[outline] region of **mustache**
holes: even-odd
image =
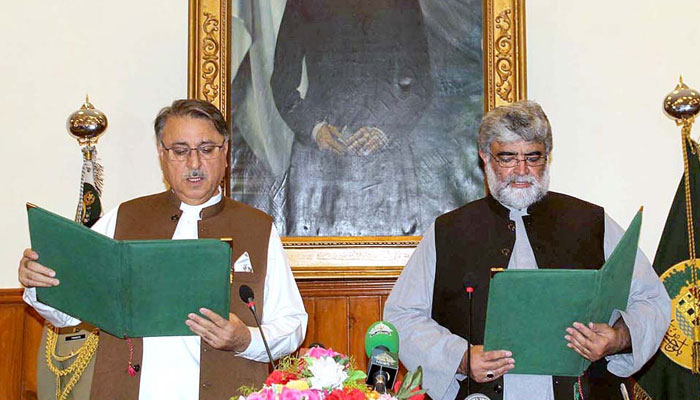
[[[520,176],[511,175],[504,179],[503,182],[506,186],[512,183],[528,183],[532,184],[536,183],[536,179],[535,179],[534,175],[530,174],[526,175]]]
[[[207,175],[203,170],[199,169],[194,169],[187,171],[183,174],[183,178],[185,179],[189,179],[200,178],[204,179],[208,176]]]

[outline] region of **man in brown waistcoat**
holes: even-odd
[[[518,358],[507,350],[483,351],[484,328],[491,267],[519,269],[554,268],[601,268],[624,232],[599,206],[566,195],[548,191],[552,136],[549,121],[539,105],[529,100],[494,109],[483,117],[478,136],[479,154],[484,164],[490,195],[439,217],[431,226],[403,271],[385,305],[385,318],[396,326],[401,339],[400,358],[409,370],[422,365],[424,373],[424,385],[432,399],[463,399],[469,394],[466,389],[467,355],[467,323],[465,281],[476,287],[473,298],[470,392],[484,395],[473,399],[538,400],[572,399],[582,393],[585,399],[621,399],[620,383],[644,365],[657,349],[670,321],[670,299],[644,254],[638,249],[627,309],[613,311],[609,321],[578,321],[561,334],[568,342],[567,346],[593,363],[580,379],[581,390],[576,390],[577,378],[550,376],[509,374]]]
[[[90,399],[224,399],[233,396],[241,385],[261,385],[267,376],[267,356],[260,334],[249,311],[238,295],[240,285],[245,284],[253,289],[267,340],[274,358],[293,352],[302,341],[306,332],[307,316],[279,237],[271,218],[262,212],[223,196],[220,186],[225,173],[229,135],[224,118],[216,107],[201,100],[177,100],[160,111],[154,123],[159,156],[164,176],[170,187],[169,191],[128,201],[106,214],[93,226],[94,230],[117,239],[162,239],[233,238],[234,282],[231,286],[231,314],[223,317],[207,309],[193,310],[183,321],[195,335],[178,337],[150,337],[126,341],[101,331],[91,390]],[[80,321],[37,301],[34,287],[58,286],[60,279],[53,270],[38,263],[38,254],[27,248],[20,262],[18,279],[26,287],[24,299],[56,327],[74,326]],[[89,300],[89,293],[80,295]]]

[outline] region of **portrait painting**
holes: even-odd
[[[493,6],[492,0],[237,0],[228,3],[226,23],[216,27],[227,31],[228,42],[222,42],[228,76],[222,83],[221,93],[228,92],[224,105],[232,134],[227,187],[229,196],[271,214],[282,236],[417,236],[427,229],[436,216],[484,195],[485,189],[476,144],[479,122],[488,102],[488,86],[506,100],[518,95],[513,87],[515,54],[508,54],[509,63],[499,65],[497,57],[492,57],[495,80],[487,78],[484,57],[512,48],[515,20],[512,7],[492,24],[505,40],[489,39],[489,49],[484,49],[484,11]]]

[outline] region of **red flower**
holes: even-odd
[[[425,394],[418,394],[420,395],[415,395],[410,397],[408,400],[424,400],[425,398]],[[411,392],[414,392],[420,390],[420,386],[416,388]]]
[[[273,384],[285,384],[291,380],[298,379],[296,375],[292,373],[278,370],[274,370],[268,377],[265,382],[265,385],[269,386]]]
[[[330,392],[325,398],[325,400],[365,400],[366,398],[365,393],[358,389],[347,389],[342,390],[336,389]]]
[[[343,394],[342,390],[340,390],[336,389],[332,391],[324,398],[327,400],[343,400],[342,394]]]
[[[365,393],[358,389],[352,389],[347,393],[346,398],[346,400],[365,400],[366,398]]]

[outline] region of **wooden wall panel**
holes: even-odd
[[[25,338],[24,333],[27,308],[21,300],[22,289],[2,289],[0,293],[0,399],[26,399],[23,395],[24,357]]]
[[[44,320],[31,307],[25,306],[24,333],[23,360],[22,395],[22,400],[37,400],[37,372],[36,368],[37,362],[37,355],[43,331]]]
[[[306,298],[302,296],[303,301],[306,311],[308,315],[308,321],[306,334],[305,339],[301,347],[308,347],[315,342],[314,338],[316,337],[316,327],[314,322],[316,317],[315,298]]]
[[[331,297],[329,298],[315,298],[315,317],[313,323],[315,327],[313,342],[317,342],[321,343],[327,348],[332,348],[340,352],[347,353],[349,348],[348,337],[349,320],[348,317],[349,311],[347,298],[341,297]]]
[[[348,298],[349,308],[349,348],[348,353],[353,356],[359,369],[364,369],[368,362],[364,345],[366,331],[371,324],[379,320],[381,315],[380,300],[380,296],[368,296],[366,297],[352,297]]]
[[[0,377],[0,399],[16,399],[20,398],[21,388],[23,340],[22,337],[23,330],[24,310],[21,305],[0,305],[0,343],[0,371],[2,371]]]
[[[301,347],[307,347],[313,343],[320,343],[337,351],[344,353],[353,357],[358,368],[363,369],[368,361],[364,347],[365,333],[370,325],[380,319],[382,312],[382,300],[380,296],[364,296],[360,297],[322,297],[306,298],[304,302],[309,317],[309,321],[306,338]]]
[[[384,303],[396,279],[388,279],[310,280],[305,279],[297,281],[309,317],[309,321],[306,338],[302,346],[306,347],[312,343],[317,342],[353,357],[358,368],[364,369],[368,361],[364,347],[364,338],[368,327],[374,322],[382,318]]]
[[[383,313],[386,301],[388,297],[388,293],[387,295],[384,295],[380,296],[380,305],[381,315],[380,319],[384,319],[384,315]]]

